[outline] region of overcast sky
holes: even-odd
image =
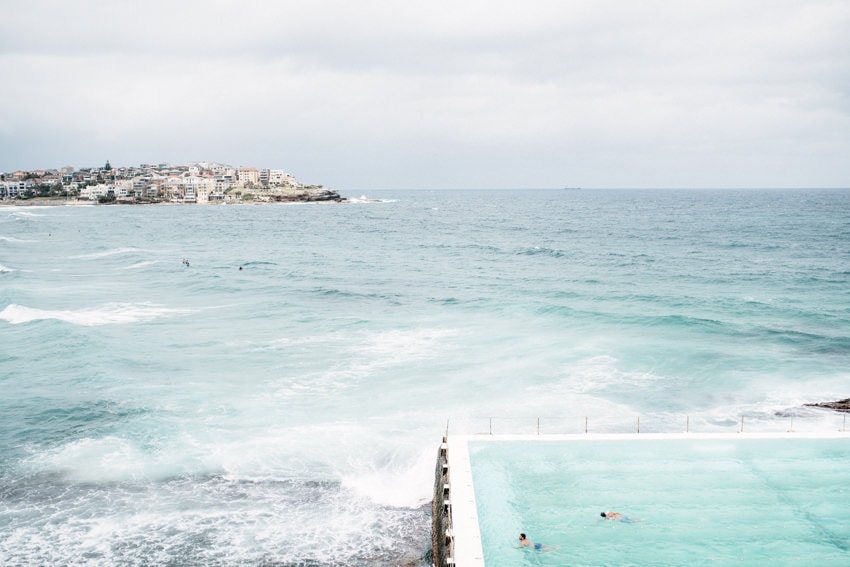
[[[311,0],[167,0],[0,0],[0,171],[147,163],[209,161],[285,169],[304,182],[323,184],[341,191],[390,188],[703,187],[850,187],[850,0],[519,0],[515,1]]]

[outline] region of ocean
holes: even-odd
[[[172,565],[379,566],[428,564],[431,496],[437,450],[444,433],[619,432],[635,430],[733,432],[743,424],[755,430],[832,430],[843,425],[837,413],[802,405],[850,397],[850,190],[677,190],[375,190],[349,203],[201,206],[98,206],[0,207],[0,557],[1,565]]]

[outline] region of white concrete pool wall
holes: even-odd
[[[843,431],[815,433],[808,432],[758,433],[677,433],[579,434],[557,435],[469,435],[447,436],[447,459],[449,467],[451,502],[450,510],[453,540],[453,564],[457,567],[485,567],[484,555],[479,524],[468,443],[513,441],[534,442],[552,442],[556,441],[587,442],[606,440],[626,440],[638,442],[646,440],[707,439],[715,440],[726,439],[734,440],[747,439],[850,439],[850,431]]]

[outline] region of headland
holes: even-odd
[[[193,162],[185,165],[157,164],[144,164],[132,167],[112,167],[108,160],[103,167],[75,168],[69,165],[64,168],[0,173],[0,204],[27,205],[112,204],[220,204],[306,202],[346,202],[337,191],[323,186],[303,183],[282,169],[260,168],[245,166],[235,167],[225,164],[210,162]]]

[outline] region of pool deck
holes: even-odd
[[[485,567],[484,557],[468,445],[469,441],[480,442],[519,441],[528,442],[543,442],[560,441],[581,442],[615,440],[626,440],[638,442],[646,440],[701,439],[806,439],[850,439],[850,430],[818,433],[807,432],[753,433],[651,433],[605,434],[537,435],[468,435],[450,436],[446,439],[451,492],[451,521],[453,537],[453,564],[457,567]]]

